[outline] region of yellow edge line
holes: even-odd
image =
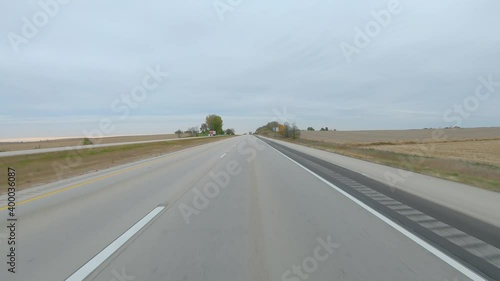
[[[59,193],[69,190],[101,180],[115,176],[129,171],[138,169],[146,166],[152,164],[159,162],[166,159],[158,159],[140,165],[128,168],[109,174],[90,180],[76,184],[70,186],[65,188],[60,189],[27,199],[16,203],[16,206],[24,204],[33,201],[53,195]],[[3,206],[5,207],[0,207],[0,211],[4,210],[8,208],[8,206]],[[172,156],[180,154],[186,151],[181,151],[181,152],[170,155],[171,156]]]

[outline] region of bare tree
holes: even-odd
[[[199,131],[197,127],[191,127],[185,132],[191,135],[191,137],[198,136]]]
[[[179,130],[175,131],[175,134],[177,134],[179,138],[180,138],[183,132],[181,131],[183,130],[177,129]]]
[[[203,133],[207,133],[209,130],[208,125],[206,123],[202,123],[204,124],[201,124],[200,129],[201,132]]]

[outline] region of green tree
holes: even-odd
[[[83,145],[91,145],[94,143],[88,138],[84,138],[83,143]]]
[[[314,131],[316,130],[312,127],[308,127],[307,130],[308,131]]]
[[[206,120],[205,122],[210,130],[212,130],[216,132],[216,134],[221,135],[223,134],[223,121],[221,117],[217,115],[213,114],[206,116]]]
[[[297,138],[300,136],[300,130],[296,125],[295,123],[290,124],[287,122],[283,123],[284,127],[283,132],[281,132],[283,137],[288,138],[296,139]]]
[[[226,129],[225,132],[226,135],[235,135],[235,133],[234,129]]]
[[[279,126],[279,124],[277,121],[273,121],[268,123],[267,124],[256,129],[255,134],[263,134],[272,133],[274,128]]]

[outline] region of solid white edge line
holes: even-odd
[[[226,156],[227,153],[224,153],[224,154],[219,157],[222,158],[225,156]]]
[[[90,274],[123,245],[132,237],[138,232],[148,223],[155,217],[166,207],[161,206],[155,208],[148,214],[105,248],[89,261],[79,269],[66,279],[66,281],[79,281],[84,279]]]
[[[337,191],[362,207],[404,235],[448,264],[466,276],[470,278],[475,281],[483,281],[487,279],[485,279],[473,271],[454,259],[428,243],[414,234],[404,228],[357,199],[351,195],[310,170],[284,154],[273,147],[266,143],[269,146],[284,157],[305,170],[325,183]]]

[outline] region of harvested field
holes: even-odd
[[[395,143],[416,143],[441,142],[440,138],[446,138],[446,141],[489,139],[500,139],[500,127],[493,127],[491,128],[474,128],[440,129],[399,130],[377,130],[355,131],[301,131],[301,139],[319,141],[341,144],[356,145],[374,144]],[[435,136],[440,132],[438,131],[442,131],[444,137],[433,137],[433,131]]]
[[[446,159],[453,159],[493,165],[500,166],[500,140],[481,140],[479,141],[462,141],[446,142],[427,144],[416,144],[394,145],[366,146],[374,149],[398,153],[432,157]]]

